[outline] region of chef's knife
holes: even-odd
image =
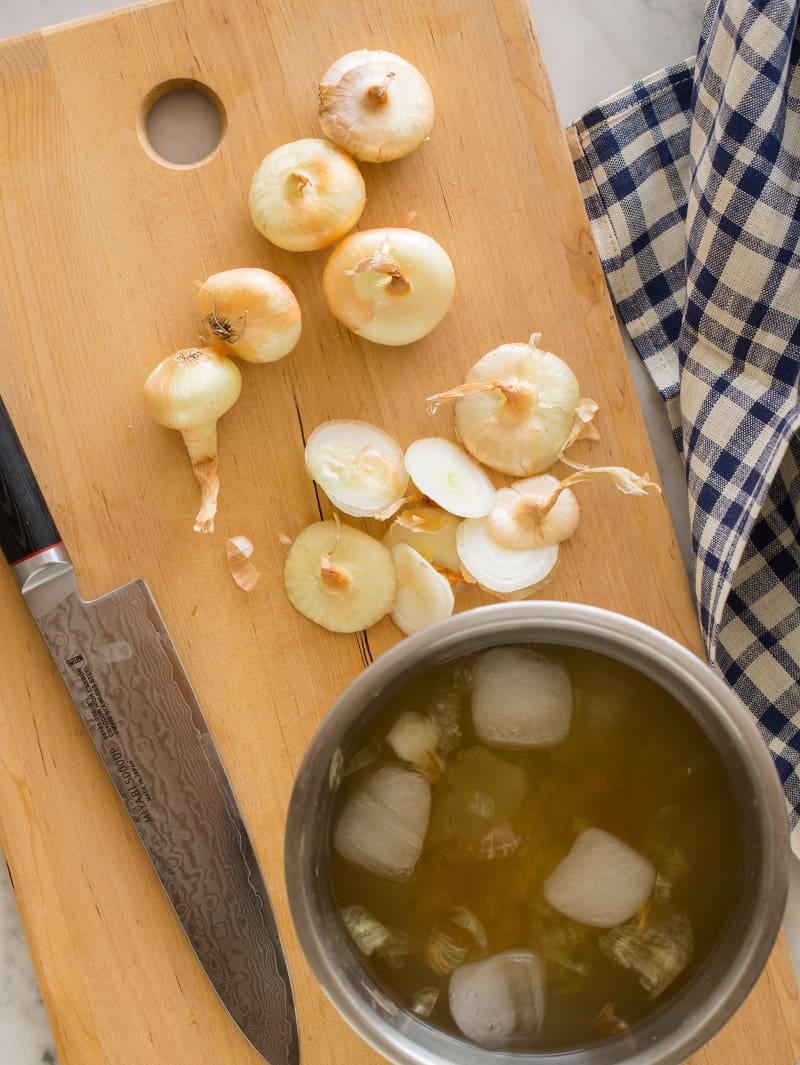
[[[202,712],[147,584],[138,579],[88,603],[79,597],[74,570],[0,396],[0,545],[65,683],[191,943],[219,997],[250,1042],[271,1065],[298,1065],[299,1045],[293,997],[286,962],[268,895],[243,819]]]

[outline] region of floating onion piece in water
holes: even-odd
[[[599,1034],[605,1037],[628,1034],[631,1030],[630,1025],[616,1014],[615,1005],[613,1002],[608,1002],[592,1022],[592,1025]]]
[[[249,193],[249,208],[252,220],[259,232],[278,247],[295,252],[316,250],[331,244],[350,230],[361,216],[366,200],[365,184],[359,168],[350,156],[336,145],[324,139],[306,138],[281,145],[265,157],[254,174]]]
[[[460,446],[442,437],[429,437],[416,440],[407,449],[405,455],[405,467],[414,484],[426,496],[452,515],[467,518],[479,518],[489,513],[495,500],[496,490],[486,474],[466,453]]]
[[[408,544],[400,543],[391,548],[391,556],[397,572],[397,590],[390,616],[401,631],[408,635],[451,616],[454,609],[455,601],[451,585],[447,577],[440,573]]]
[[[312,524],[303,530],[294,541],[287,556],[284,569],[285,590],[290,601],[297,610],[316,624],[335,632],[354,632],[367,628],[390,612],[395,596],[397,583],[395,567],[390,553],[383,544],[361,531],[340,522],[329,520]]]
[[[360,231],[347,236],[332,252],[324,268],[322,282],[325,299],[332,314],[351,331],[372,342],[392,346],[409,344],[427,335],[441,322],[450,306],[455,290],[455,274],[451,260],[445,251],[432,237],[412,229],[397,227],[393,228]]]
[[[434,101],[428,84],[420,72],[408,61],[389,52],[365,49],[348,53],[336,61],[324,74],[319,85],[319,112],[320,124],[325,135],[357,159],[374,163],[391,161],[409,154],[428,137],[434,121]]]
[[[401,713],[386,736],[386,740],[399,759],[418,765],[426,765],[428,756],[437,750],[438,732],[432,720],[414,711],[406,711]]]
[[[523,840],[506,821],[491,828],[480,841],[478,848],[478,860],[492,861],[506,857],[516,852],[522,844]]]
[[[432,413],[444,400],[455,399],[455,423],[457,436],[467,450],[487,467],[512,476],[524,477],[546,471],[560,458],[565,446],[583,435],[587,422],[597,405],[582,399],[574,373],[561,358],[538,347],[540,334],[532,334],[529,344],[509,343],[492,350],[471,368],[463,385],[429,397]]]
[[[456,546],[456,534],[461,519],[456,515],[451,514],[436,505],[422,503],[405,509],[394,518],[384,538],[384,542],[390,549],[397,544],[405,542],[453,582],[462,580],[461,565]]]
[[[488,939],[483,925],[472,911],[464,907],[453,907],[446,919],[435,923],[425,949],[426,959],[431,969],[442,976],[452,972],[467,960],[476,956],[487,949]]]
[[[432,987],[426,987],[418,990],[413,997],[411,1007],[411,1011],[416,1015],[427,1019],[432,1013],[437,1003],[440,993],[438,988]]]
[[[348,933],[360,952],[366,956],[370,956],[381,953],[391,942],[393,937],[392,932],[363,906],[359,905],[350,905],[340,909],[340,915]]]
[[[181,350],[159,363],[149,375],[144,384],[144,401],[150,415],[162,426],[180,431],[189,454],[195,476],[201,487],[201,506],[195,520],[194,531],[212,533],[218,504],[219,484],[217,453],[217,421],[237,401],[241,387],[241,375],[235,364],[225,356],[209,348],[190,348]]]
[[[322,423],[309,436],[305,449],[306,470],[338,509],[349,515],[358,517],[377,516],[402,497],[408,484],[403,451],[397,443],[381,429],[367,422],[350,420],[333,420]]]
[[[260,572],[251,561],[253,550],[252,542],[245,536],[236,536],[226,540],[226,554],[231,574],[234,580],[241,589],[249,592],[254,588],[260,576]]]
[[[621,926],[610,930],[598,940],[598,945],[603,954],[612,961],[636,973],[642,986],[649,998],[654,999],[663,993],[691,961],[694,951],[694,939],[691,923],[685,913],[667,912],[664,916],[650,923],[643,931],[639,931],[639,922],[636,918]]]
[[[483,588],[499,596],[505,596],[520,593],[527,596],[546,580],[552,572],[558,559],[559,549],[557,543],[543,548],[527,549],[508,548],[498,543],[492,536],[487,517],[464,520],[459,527],[457,537],[458,553],[465,576],[474,580]]]
[[[198,306],[203,328],[209,335],[209,345],[227,356],[233,355],[251,363],[267,363],[281,359],[295,348],[300,336],[302,323],[300,306],[288,284],[281,278],[267,270],[256,268],[237,268],[211,275],[198,289]]]

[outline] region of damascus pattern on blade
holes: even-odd
[[[252,845],[215,745],[160,614],[144,581],[135,581],[92,602],[83,602],[76,592],[67,595],[36,619],[56,664],[197,955],[224,1004],[249,1040],[274,1065],[296,1065],[299,1055],[293,996],[278,931]]]

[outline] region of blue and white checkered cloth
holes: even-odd
[[[771,751],[786,794],[794,851],[800,855],[800,440],[800,100],[800,0],[711,0],[706,9],[696,58],[656,74],[592,110],[568,131],[574,163],[611,293],[642,360],[664,398],[677,446],[685,461],[695,566],[695,594],[709,658],[750,708]]]

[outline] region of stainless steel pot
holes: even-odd
[[[750,714],[728,687],[702,661],[666,635],[626,617],[584,605],[553,602],[505,603],[464,612],[402,641],[378,659],[351,683],[321,723],[300,766],[289,810],[286,835],[285,864],[291,912],[303,950],[319,983],[342,1016],[367,1043],[397,1065],[650,1065],[678,1065],[716,1033],[741,1004],[767,962],[783,917],[787,894],[788,830],[783,798],[775,768]],[[562,1053],[519,1054],[486,1051],[437,1030],[391,1002],[362,965],[335,912],[330,893],[328,862],[331,812],[340,761],[351,752],[363,727],[414,675],[454,658],[495,644],[551,643],[593,650],[634,667],[672,693],[706,731],[728,767],[736,798],[743,857],[735,907],[716,949],[676,999],[628,1035],[585,1050]]]

